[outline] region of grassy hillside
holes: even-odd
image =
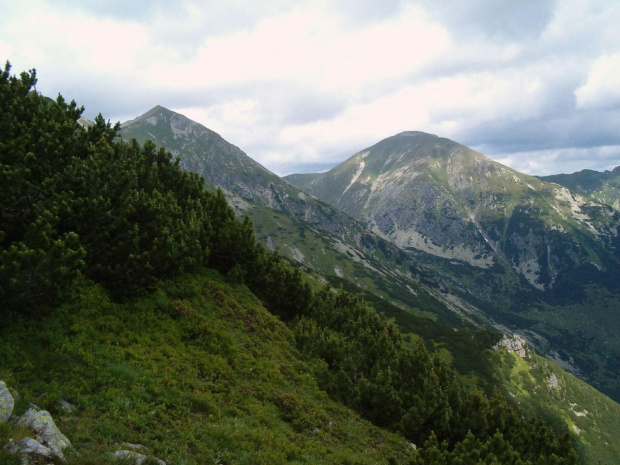
[[[302,356],[296,348],[293,334],[281,321],[269,313],[245,286],[228,284],[217,272],[208,271],[159,284],[153,295],[123,303],[113,302],[101,287],[85,282],[74,288],[72,301],[39,320],[19,318],[0,329],[0,378],[20,394],[16,413],[25,412],[30,401],[52,412],[61,430],[71,439],[77,451],[69,455],[69,464],[111,464],[107,454],[122,447],[121,443],[144,444],[153,455],[172,463],[392,463],[406,463],[416,456],[402,437],[377,428],[331,399],[316,385],[315,374],[324,370],[322,362]],[[490,350],[496,338],[489,334],[461,331],[451,337],[447,327],[383,304],[384,315],[400,321],[410,332],[404,338],[424,336],[432,349],[455,366],[472,385],[499,387],[525,416],[540,416],[560,431],[568,426],[583,463],[615,464],[620,456],[614,433],[620,429],[620,406],[551,363],[530,351],[525,359],[504,350]],[[28,434],[15,426],[0,426],[0,443]],[[62,411],[59,404],[64,399],[78,408],[70,414]],[[0,450],[0,463],[11,463],[12,457]],[[558,379],[558,388],[548,386],[552,375]]]
[[[462,328],[457,331],[438,322],[416,316],[366,291],[362,291],[344,280],[333,277],[332,284],[348,291],[361,293],[384,317],[396,323],[403,333],[405,340],[413,344],[421,338],[425,340],[429,351],[437,355],[456,370],[461,381],[471,388],[480,388],[490,396],[495,389],[499,389],[508,401],[520,412],[527,417],[535,416],[543,418],[559,432],[569,429],[572,444],[579,453],[582,463],[611,465],[620,462],[620,443],[615,439],[620,428],[620,405],[591,386],[564,370],[555,363],[538,355],[529,347],[525,348],[526,353],[523,357],[499,344],[502,335],[485,329]],[[553,382],[554,376],[558,385]]]
[[[74,289],[74,299],[46,317],[36,320],[21,318],[2,326],[0,336],[0,378],[21,394],[18,413],[25,411],[30,401],[52,412],[61,430],[70,438],[79,454],[70,455],[69,464],[108,463],[104,455],[119,448],[122,442],[143,444],[156,456],[172,464],[240,463],[255,464],[295,463],[386,463],[390,456],[402,464],[411,453],[405,440],[372,426],[344,407],[329,400],[313,378],[313,367],[303,361],[286,326],[264,309],[245,286],[230,286],[215,272],[187,277],[161,284],[153,295],[125,303],[113,303],[101,288],[87,283]],[[18,439],[24,432],[5,426],[0,432],[0,444],[11,438]],[[57,406],[62,399],[78,407],[72,414],[63,413]],[[0,448],[0,463],[10,458]]]
[[[553,362],[539,356],[530,350],[524,358],[503,348],[490,354],[496,369],[494,377],[496,382],[508,399],[527,415],[537,415],[561,429],[568,427],[576,449],[579,453],[583,463],[602,464],[610,465],[620,463],[620,445],[617,434],[620,429],[620,405],[582,381],[564,371]]]

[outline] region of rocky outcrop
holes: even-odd
[[[504,335],[501,341],[496,344],[495,348],[503,347],[510,352],[515,353],[523,358],[528,355],[528,347],[527,343],[525,339],[518,335],[511,336]]]
[[[71,443],[66,436],[62,434],[54,422],[49,412],[39,409],[36,405],[31,405],[31,408],[17,421],[18,425],[31,429],[40,437],[42,441],[51,451],[52,455],[63,461],[65,460],[63,452],[67,448],[71,447]]]
[[[0,423],[8,421],[12,414],[15,402],[13,396],[4,382],[0,380]]]
[[[21,427],[26,428],[34,433],[34,437],[26,437],[16,440],[11,439],[1,447],[6,452],[20,456],[23,465],[28,465],[34,459],[37,464],[42,458],[47,464],[47,460],[66,462],[64,452],[72,447],[70,440],[59,430],[49,412],[38,408],[36,405],[30,404],[30,408],[21,416],[15,416],[13,410],[15,402],[14,396],[4,382],[0,380],[0,422],[11,422]],[[140,465],[148,459],[153,459],[159,465],[167,465],[163,460],[147,455],[148,451],[146,447],[138,444],[122,443],[123,447],[130,450],[118,450],[111,454],[114,459],[128,463]],[[62,399],[58,404],[57,408],[61,411],[68,414],[75,412],[76,407]]]
[[[19,455],[23,464],[28,464],[33,456],[40,457],[44,459],[58,459],[66,462],[64,451],[71,447],[71,443],[67,437],[61,433],[48,412],[32,404],[28,411],[20,417],[14,417],[13,412],[15,402],[14,397],[4,382],[0,380],[0,421],[4,422],[13,421],[19,426],[29,429],[37,436],[33,437],[25,437],[18,441],[11,440],[3,446],[4,450],[10,453]]]
[[[550,389],[560,390],[560,386],[559,381],[557,377],[554,373],[550,373],[552,374],[547,378],[547,383]]]
[[[54,457],[54,454],[51,449],[43,445],[36,440],[28,437],[22,439],[19,443],[14,442],[12,438],[3,448],[10,453],[20,455],[22,458],[22,463],[26,464],[29,463],[28,456],[38,456],[46,459],[50,459]]]

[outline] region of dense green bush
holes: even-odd
[[[130,296],[150,287],[158,280],[206,265],[248,283],[275,313],[285,315],[292,304],[304,308],[311,293],[302,283],[299,273],[278,256],[268,252],[256,242],[249,218],[238,222],[221,191],[210,193],[203,189],[204,180],[196,174],[183,171],[169,153],[149,142],[142,146],[135,141],[125,142],[116,139],[119,126],[112,126],[99,115],[92,126],[83,127],[78,121],[83,110],[59,97],[55,102],[32,91],[36,80],[35,71],[11,77],[8,62],[0,77],[0,193],[3,200],[0,206],[0,282],[5,283],[0,290],[4,310],[40,311],[43,305],[51,309],[68,290],[76,277],[84,275],[103,285],[115,296]]]
[[[327,361],[327,369],[319,373],[320,384],[332,397],[356,409],[363,416],[378,425],[397,431],[418,445],[425,445],[418,457],[420,463],[553,463],[576,464],[576,456],[569,445],[568,434],[559,439],[539,420],[526,421],[496,392],[490,399],[478,390],[465,390],[451,369],[437,357],[430,357],[422,340],[410,348],[403,344],[398,329],[384,321],[360,299],[342,290],[336,293],[330,288],[326,288],[315,296],[306,314],[299,317],[294,326],[297,345],[304,354]]]

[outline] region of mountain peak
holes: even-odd
[[[428,136],[436,138],[439,136],[421,131],[404,131],[400,133],[399,133],[391,137],[415,137]]]
[[[157,105],[152,108],[144,113],[131,120],[122,123],[121,127],[125,127],[137,122],[146,121],[152,125],[156,125],[159,120],[169,121],[171,117],[175,117],[174,116],[191,121],[184,116],[164,107],[160,105]]]
[[[142,119],[146,119],[150,117],[157,116],[167,116],[176,115],[177,113],[164,107],[160,105],[156,105],[145,113],[137,117],[136,120]]]
[[[421,131],[403,131],[380,141],[364,151],[379,152],[375,155],[380,156],[395,152],[400,150],[405,151],[413,151],[417,153],[417,157],[424,155],[429,155],[431,151],[435,157],[440,153],[445,156],[458,148],[465,148],[464,146],[452,140],[432,134]]]

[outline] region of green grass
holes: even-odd
[[[390,457],[402,464],[408,457],[407,444],[402,438],[378,429],[340,405],[329,400],[313,380],[314,362],[302,360],[294,345],[292,333],[277,318],[268,313],[244,286],[232,287],[214,272],[162,283],[154,294],[131,302],[113,303],[102,289],[87,282],[77,289],[73,301],[40,320],[15,319],[0,332],[0,378],[21,394],[15,413],[22,414],[30,402],[50,411],[62,432],[72,441],[79,455],[69,455],[69,464],[109,463],[108,453],[121,448],[122,441],[145,445],[153,455],[173,464],[239,463],[244,464],[304,463],[346,464],[361,463],[385,463]],[[0,441],[22,438],[27,433],[7,424],[0,429]],[[71,415],[60,411],[57,404],[63,399],[78,407]],[[0,463],[11,463],[12,457],[0,450]]]
[[[568,427],[573,445],[580,456],[581,462],[589,464],[605,464],[610,465],[620,463],[620,444],[617,439],[620,428],[620,405],[582,381],[560,369],[556,364],[535,354],[531,350],[525,359],[502,349],[488,353],[497,368],[494,381],[504,394],[524,415],[538,415],[560,432]],[[558,380],[558,388],[551,387],[548,381],[553,374]],[[573,428],[577,426],[579,433]]]

